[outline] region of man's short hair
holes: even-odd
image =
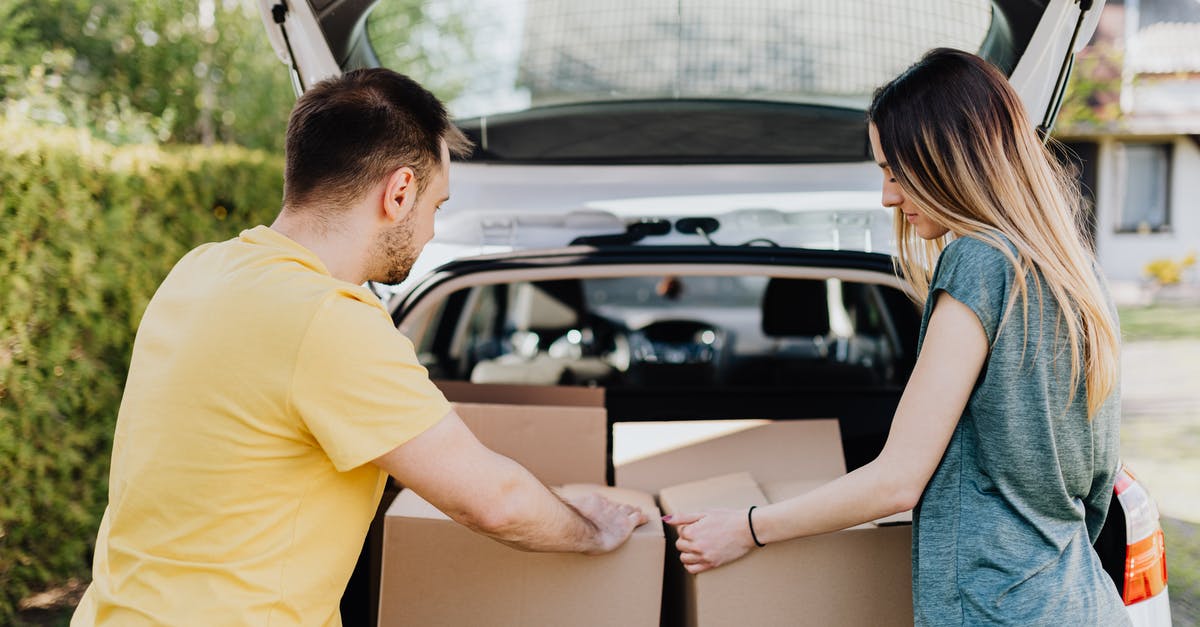
[[[440,141],[445,140],[452,155],[462,157],[471,154],[471,142],[449,120],[444,106],[433,94],[408,77],[382,67],[352,71],[317,83],[300,97],[292,111],[287,128],[284,205],[294,211],[317,206],[339,208],[348,206],[395,169],[410,166],[417,176],[419,194],[441,163]]]

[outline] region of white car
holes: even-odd
[[[1005,70],[1036,124],[1046,131],[1057,113],[1074,53],[1092,36],[1103,2],[1060,0],[846,0],[838,2],[639,0],[587,3],[568,0],[414,0],[375,8],[376,0],[259,0],[266,31],[298,90],[344,70],[385,64],[428,85],[457,84],[449,105],[458,125],[477,143],[474,156],[452,168],[452,199],[438,216],[437,232],[407,282],[383,292],[398,328],[412,339],[433,378],[481,383],[603,385],[610,420],[617,425],[653,420],[743,418],[751,405],[755,417],[784,420],[839,416],[847,468],[862,466],[881,450],[901,391],[914,364],[919,314],[893,270],[892,213],[880,207],[878,169],[870,157],[863,113],[873,91],[935,45],[973,50]],[[1123,469],[1097,549],[1136,626],[1170,625],[1164,547],[1156,507],[1142,486]],[[370,542],[342,605],[347,624],[372,623],[377,595],[366,572],[376,561]]]

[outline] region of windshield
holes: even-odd
[[[394,0],[381,2],[368,19],[368,34],[382,64],[410,75],[435,91],[457,118],[468,118],[559,104],[672,99],[733,99],[820,104],[865,108],[874,89],[903,70],[931,47],[944,46],[987,53],[990,58],[1004,58],[1005,24],[992,22],[995,12],[989,0],[840,1],[750,0],[613,0],[602,4],[563,0]]]

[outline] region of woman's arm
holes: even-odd
[[[896,411],[887,441],[880,455],[870,463],[812,491],[753,511],[754,530],[760,542],[767,543],[843,529],[913,508],[940,461],[988,355],[987,339],[982,325],[970,308],[943,292],[939,291],[922,349]],[[689,572],[702,572],[742,557],[753,545],[745,510],[714,510],[709,512],[676,515],[663,520],[678,527],[680,558]]]

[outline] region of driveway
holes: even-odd
[[[1128,343],[1123,348],[1123,387],[1122,458],[1155,498],[1163,515],[1200,525],[1200,340],[1143,341]]]

